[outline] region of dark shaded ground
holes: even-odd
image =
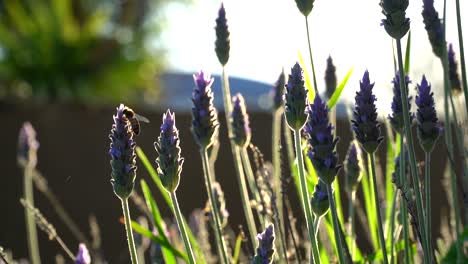
[[[10,106],[2,105],[0,109],[0,119],[3,127],[0,131],[1,146],[0,157],[1,178],[0,205],[0,245],[13,250],[15,257],[27,257],[27,246],[23,210],[19,202],[22,192],[22,174],[16,164],[16,154],[17,134],[23,122],[29,120],[37,130],[40,143],[38,168],[47,177],[50,186],[85,233],[89,234],[88,219],[90,214],[95,214],[100,224],[104,254],[111,263],[127,263],[128,252],[125,237],[124,228],[119,221],[121,214],[120,202],[113,193],[110,182],[109,147],[108,135],[111,127],[115,107],[90,108],[79,106],[60,105],[46,106]],[[180,130],[182,154],[185,158],[183,174],[177,194],[185,215],[195,208],[203,207],[207,198],[204,189],[202,170],[198,150],[189,131],[191,117],[188,113],[176,114],[177,126]],[[242,209],[225,128],[224,114],[220,112],[221,122],[221,150],[216,164],[217,176],[224,190],[230,215],[230,225],[235,228],[243,221]],[[438,227],[441,217],[447,217],[448,204],[443,190],[442,177],[446,154],[442,139],[433,154],[433,169],[432,200],[434,204],[433,215],[433,225]],[[253,129],[253,142],[263,150],[268,160],[271,155],[270,143],[271,123],[271,115],[263,113],[251,115],[251,122]],[[143,149],[153,163],[156,157],[152,142],[158,137],[162,114],[141,111],[141,114],[149,118],[151,123],[143,126],[141,135],[137,137],[137,142]],[[36,205],[56,228],[63,239],[73,250],[77,249],[78,243],[58,218],[54,211],[41,193],[35,192]],[[341,138],[338,147],[341,163],[344,157],[352,134],[347,121],[339,121],[338,126],[338,134]],[[46,235],[39,231],[42,258],[45,263],[50,263],[53,256],[60,250],[56,243],[48,241]],[[156,194],[157,192],[148,174],[139,162],[138,179],[145,178]],[[160,202],[160,208],[165,216],[171,216],[169,209]],[[416,145],[418,160],[423,158],[420,148]],[[132,211],[133,217],[137,216],[138,212],[133,206]],[[379,151],[383,153],[385,149],[381,147]],[[379,178],[383,182],[382,174]]]

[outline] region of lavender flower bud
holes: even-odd
[[[400,171],[401,161],[400,163],[401,155],[401,150],[400,153],[394,160],[395,164],[395,169],[393,173],[392,174],[392,183],[394,183],[397,188],[401,189],[404,187],[400,176]],[[405,172],[405,176],[408,180],[405,181],[407,182],[409,181],[409,177],[408,172],[409,174],[409,168],[408,163],[409,165],[409,159],[408,152],[405,148]]]
[[[400,77],[399,72],[396,72],[394,79],[392,80],[393,86],[393,98],[391,106],[392,112],[388,117],[392,126],[394,130],[399,131],[397,132],[402,133],[404,128],[404,119],[403,115],[402,102],[400,86]],[[409,77],[405,75],[406,92],[408,89],[408,84],[411,83]],[[408,109],[410,112],[411,106],[411,101],[412,97],[408,97]],[[415,116],[410,113],[410,124]]]
[[[445,49],[444,32],[441,21],[437,12],[434,7],[434,0],[423,0],[423,9],[422,13],[423,21],[426,30],[434,53],[437,57],[441,58],[444,50]]]
[[[17,158],[19,166],[30,166],[34,168],[37,164],[37,151],[39,147],[39,143],[36,139],[36,132],[31,123],[25,122],[21,128],[19,134],[18,141]]]
[[[214,141],[218,135],[219,124],[218,119],[217,112],[214,106],[213,99],[213,93],[211,87],[213,83],[214,79],[209,76],[211,75],[205,74],[202,70],[197,74],[193,75],[196,86],[192,94],[193,107],[192,108],[192,124],[191,131],[198,145],[202,148],[208,148]]]
[[[377,120],[377,110],[375,104],[376,98],[372,91],[374,83],[370,84],[369,73],[366,69],[362,80],[360,83],[360,91],[356,92],[355,101],[355,109],[353,112],[352,128],[355,134],[357,139],[363,147],[366,152],[370,153],[374,153],[383,139],[380,134],[380,126]]]
[[[330,123],[328,116],[328,108],[317,93],[314,100],[314,103],[309,105],[307,110],[308,120],[305,127],[305,131],[307,135],[308,147],[308,155],[320,179],[327,184],[331,184],[334,180],[335,176],[341,167],[342,166],[337,164],[338,158],[335,148],[338,141],[332,133],[333,127]]]
[[[437,115],[436,113],[434,100],[430,85],[427,81],[424,74],[420,85],[417,85],[418,93],[416,97],[417,113],[417,135],[421,146],[425,152],[430,153],[442,131],[442,129],[438,121]]]
[[[237,95],[233,97],[233,107],[231,115],[230,120],[233,130],[233,139],[236,144],[241,147],[246,147],[250,143],[251,135],[251,130],[249,124],[249,117],[247,113],[244,99],[241,94],[237,94]]]
[[[346,187],[349,192],[352,192],[356,190],[360,181],[362,177],[362,172],[363,164],[361,151],[359,146],[356,140],[353,140],[350,145],[347,154],[345,164]]]
[[[386,19],[382,19],[381,25],[383,25],[388,34],[393,38],[397,39],[401,39],[408,31],[410,27],[410,22],[409,18],[406,18],[406,10],[409,4],[409,0],[381,0],[380,5],[382,8],[382,12],[386,17]]]
[[[449,44],[448,55],[449,73],[449,77],[452,89],[457,94],[461,92],[461,84],[458,72],[458,63],[455,57],[455,53],[453,49],[452,44]]]
[[[312,210],[317,217],[323,216],[324,215],[328,212],[329,206],[329,198],[327,192],[326,185],[323,181],[319,180],[317,184],[315,185],[315,189],[313,195],[311,199],[311,204]]]
[[[293,130],[300,130],[305,124],[307,120],[307,116],[305,112],[307,101],[307,93],[304,84],[303,72],[301,67],[300,67],[299,63],[296,63],[291,70],[291,73],[288,80],[283,98],[285,106],[285,112],[286,120],[289,126]]]
[[[263,233],[257,235],[257,240],[258,238],[259,243],[256,250],[256,253],[252,261],[252,264],[267,264],[272,263],[274,252],[274,241],[275,237],[274,232],[274,228],[273,224],[269,224],[271,225],[268,225]]]
[[[215,33],[216,31],[215,51],[219,61],[223,66],[227,64],[229,57],[230,47],[229,32],[227,22],[225,9],[222,3],[218,13],[218,17],[216,20]]]
[[[297,6],[299,10],[304,16],[308,16],[313,8],[313,5],[315,0],[295,0]]]
[[[332,57],[330,55],[327,60],[327,65],[325,73],[325,77],[326,95],[328,99],[330,99],[335,91],[337,86],[336,68],[333,63]]]
[[[285,78],[284,69],[279,76],[278,79],[273,87],[271,94],[272,95],[273,103],[273,110],[277,110],[283,107],[283,97],[285,86]]]
[[[136,144],[134,140],[134,134],[129,120],[125,116],[124,112],[125,106],[122,103],[117,109],[117,113],[113,117],[114,122],[109,137],[111,141],[109,153],[111,157],[111,161],[110,162],[112,170],[111,176],[112,176],[111,182],[115,193],[119,198],[124,199],[129,197],[134,187],[136,175],[136,157],[135,150]]]
[[[223,228],[227,225],[228,221],[229,213],[226,207],[226,201],[225,203],[224,193],[221,188],[220,184],[218,182],[214,182],[212,186],[215,206],[216,205],[218,208],[219,213],[220,211],[220,215],[221,227]],[[212,216],[212,212],[209,201],[207,201],[205,209],[205,211],[210,218],[210,220]]]
[[[81,243],[80,242],[78,252],[76,256],[75,264],[90,264],[91,262],[91,258],[88,250],[85,244]]]
[[[180,145],[179,132],[175,124],[175,113],[171,113],[168,109],[163,116],[163,121],[160,130],[160,134],[157,141],[154,144],[158,157],[156,160],[158,174],[161,180],[162,184],[168,192],[173,193],[177,188],[180,180],[180,176],[184,160],[181,156],[181,150]]]

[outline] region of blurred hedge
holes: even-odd
[[[104,0],[100,1],[84,0],[0,0],[0,100],[32,98],[36,101],[47,102],[54,101],[73,101],[93,103],[100,102],[111,102],[125,97],[127,101],[137,98],[144,91],[149,91],[154,94],[156,90],[155,75],[162,67],[164,55],[163,51],[149,48],[149,41],[157,41],[160,30],[160,22],[163,0],[152,1],[144,0]]]

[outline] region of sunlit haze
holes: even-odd
[[[339,82],[351,67],[355,68],[343,97],[349,103],[358,87],[358,81],[365,69],[369,69],[371,80],[376,82],[375,90],[377,94],[379,111],[387,112],[390,108],[391,92],[391,80],[393,76],[392,40],[379,23],[384,18],[377,0],[348,1],[344,0],[317,0],[309,17],[311,40],[319,90],[323,92],[324,86],[323,78],[327,57],[331,55],[337,68],[337,74]],[[310,68],[304,17],[299,13],[294,0],[224,0],[231,37],[231,51],[227,69],[230,75],[270,83],[274,82],[283,67],[287,73],[298,59],[298,51],[302,54],[310,72]],[[168,49],[169,67],[173,70],[192,73],[202,69],[215,73],[220,73],[221,69],[214,52],[215,35],[214,31],[215,19],[221,2],[205,0],[187,4],[173,3],[167,8],[168,20],[167,28],[163,34],[164,46]],[[436,96],[442,94],[442,78],[440,61],[433,55],[422,20],[422,1],[410,1],[407,15],[411,20],[411,58],[410,77],[413,81],[413,85],[420,81],[424,72],[434,88]],[[448,1],[447,41],[452,42],[458,57],[458,39],[456,23],[455,8],[453,1]],[[442,1],[435,1],[436,8],[442,17]],[[464,37],[468,39],[466,16],[464,22]],[[461,1],[461,10],[465,10],[466,3]],[[403,49],[406,45],[406,36],[402,41]],[[414,96],[414,89],[410,87],[410,91]]]

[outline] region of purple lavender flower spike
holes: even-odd
[[[157,167],[157,171],[163,185],[168,192],[173,193],[177,189],[180,179],[180,175],[182,171],[182,167],[184,160],[181,156],[181,150],[180,145],[179,132],[175,124],[175,113],[171,113],[168,109],[163,116],[163,121],[160,130],[160,134],[157,141],[154,144],[158,157],[156,160]]]
[[[455,53],[453,49],[451,42],[449,45],[448,54],[449,73],[449,77],[451,85],[453,91],[457,94],[461,92],[461,84],[458,72],[458,63],[455,57]]]
[[[430,153],[442,131],[442,129],[438,121],[434,103],[433,92],[431,92],[431,86],[427,81],[425,76],[423,74],[422,80],[420,85],[417,85],[418,93],[416,97],[417,113],[417,135],[421,146],[426,153]]]
[[[246,147],[250,143],[251,135],[251,129],[249,123],[249,117],[247,113],[244,99],[241,94],[237,94],[237,95],[233,97],[233,109],[231,115],[230,121],[232,125],[233,131],[233,137],[234,141],[238,146],[242,147]]]
[[[325,73],[325,77],[326,95],[328,99],[330,99],[335,91],[337,86],[336,68],[333,63],[332,57],[330,55],[327,59],[327,65]]]
[[[271,93],[273,101],[273,110],[277,110],[283,107],[283,97],[285,86],[285,78],[284,69],[279,76],[278,79],[274,85],[272,90]]]
[[[363,165],[362,160],[362,156],[360,148],[357,141],[353,140],[350,145],[347,154],[344,168],[346,177],[346,187],[349,192],[352,192],[356,190],[360,181],[362,177],[362,167]]]
[[[256,253],[252,261],[252,264],[267,264],[272,263],[273,257],[275,251],[274,248],[274,241],[275,237],[274,232],[274,228],[273,224],[268,225],[263,233],[257,235],[257,238],[259,242],[258,246],[256,250]]]
[[[305,112],[306,107],[307,103],[307,93],[304,84],[303,71],[299,64],[300,63],[296,63],[291,70],[288,81],[286,85],[285,93],[283,97],[285,108],[285,112],[286,120],[289,126],[293,130],[298,130],[302,129],[305,124],[307,120],[307,116]]]
[[[394,79],[392,80],[393,88],[393,98],[391,106],[392,112],[388,117],[393,128],[395,130],[400,133],[403,133],[404,125],[404,119],[403,115],[402,102],[400,86],[400,77],[399,72],[396,72]],[[411,82],[408,76],[405,76],[406,91],[408,91],[408,84]],[[412,97],[408,97],[408,110],[411,111],[411,101]],[[410,113],[410,124],[415,116]]]
[[[196,86],[192,94],[192,100],[193,104],[192,111],[192,122],[191,131],[198,145],[202,148],[206,149],[212,144],[218,135],[219,123],[216,109],[213,102],[213,93],[211,87],[214,80],[210,75],[201,71],[193,76]]]
[[[120,199],[127,199],[130,195],[134,187],[136,175],[136,156],[135,152],[136,144],[134,140],[134,134],[130,122],[125,116],[124,112],[125,106],[122,103],[117,109],[117,113],[113,117],[114,122],[109,137],[111,141],[109,153],[111,157],[111,161],[110,162],[112,170],[111,176],[112,176],[111,182],[115,193]]]
[[[355,101],[355,109],[353,112],[352,128],[357,139],[367,153],[374,153],[383,139],[381,136],[380,126],[377,120],[377,110],[375,104],[376,98],[372,91],[374,84],[370,82],[369,73],[366,69],[362,80],[360,83],[360,90],[356,92]]]
[[[81,243],[80,242],[78,252],[76,256],[75,264],[90,264],[91,262],[91,258],[88,250],[85,244]]]
[[[225,9],[222,3],[218,13],[218,17],[216,20],[215,33],[216,31],[215,51],[219,61],[223,66],[226,65],[229,59],[230,46],[230,42],[229,37],[230,33],[228,28]]]
[[[36,139],[36,132],[31,123],[25,122],[21,128],[19,133],[18,142],[17,157],[18,163],[22,166],[28,166],[35,167],[37,163],[37,151],[39,147],[39,143]]]
[[[440,19],[438,13],[435,9],[434,4],[434,0],[423,0],[423,9],[422,14],[423,20],[428,36],[430,42],[434,53],[437,57],[441,58],[443,54],[444,49],[446,48],[444,40],[444,30]]]
[[[317,217],[323,216],[324,215],[328,212],[329,208],[329,199],[327,191],[327,187],[325,183],[323,181],[319,180],[317,184],[315,185],[315,189],[313,195],[311,199],[311,204],[312,210]]]
[[[335,177],[341,166],[337,164],[338,158],[335,148],[338,141],[332,133],[333,127],[330,123],[328,116],[328,108],[325,102],[321,99],[319,95],[315,95],[314,103],[309,105],[307,110],[308,118],[305,128],[308,144],[308,155],[320,179],[327,184],[330,184],[334,181]]]
[[[308,16],[313,8],[313,5],[315,0],[295,0],[297,6],[299,10],[304,16]]]
[[[409,0],[381,0],[380,5],[382,8],[382,12],[386,17],[386,19],[382,19],[381,25],[383,25],[388,34],[393,38],[397,39],[401,39],[409,30],[410,26],[410,22],[409,18],[406,18],[406,10],[409,4]]]

